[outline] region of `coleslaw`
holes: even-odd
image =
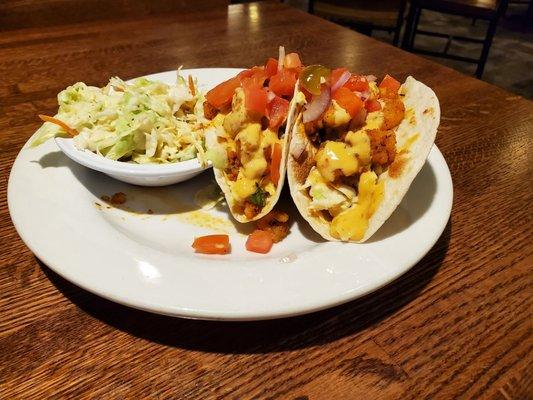
[[[203,131],[208,121],[204,116],[203,104],[204,96],[198,89],[196,81],[190,77],[187,82],[178,72],[176,82],[172,85],[140,78],[128,83],[116,77],[110,79],[109,83],[103,88],[88,86],[82,82],[70,86],[58,94],[59,111],[54,117],[40,116],[45,122],[38,130],[31,145],[36,146],[53,137],[73,137],[76,148],[93,152],[112,160],[132,162],[141,164],[154,163],[173,163],[189,160],[197,157],[203,165],[207,164],[203,140]]]

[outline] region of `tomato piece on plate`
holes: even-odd
[[[245,101],[245,106],[248,112],[254,113],[261,116],[265,116],[267,113],[267,106],[268,98],[266,89],[262,87],[258,87],[255,82],[246,81],[248,82],[243,82],[243,86]]]
[[[246,248],[248,251],[265,254],[269,252],[273,245],[273,238],[271,233],[266,231],[260,230],[255,230],[249,236],[246,242]]]
[[[354,74],[352,74],[348,81],[345,83],[344,87],[345,87],[352,91],[363,92],[370,90],[369,89],[369,84],[366,78],[362,76]]]
[[[270,78],[269,86],[270,90],[274,92],[277,96],[288,96],[292,97],[297,78],[296,77],[296,73],[287,69],[283,69],[275,75]]]
[[[387,74],[379,85],[379,89],[381,90],[382,89],[398,92],[399,89],[401,85],[400,82],[395,79],[389,75]]]
[[[330,77],[331,87],[334,87],[337,82],[342,75],[346,72],[348,71],[348,69],[343,67],[340,68],[332,69]]]
[[[198,253],[209,254],[228,254],[230,250],[229,236],[224,234],[219,234],[217,235],[211,235],[203,236],[195,238],[192,246]]]
[[[364,104],[365,107],[368,112],[372,112],[381,110],[381,105],[378,100],[374,98],[369,98],[371,99],[366,100]]]
[[[285,56],[284,63],[284,67],[290,69],[298,68],[302,66],[302,64],[298,54],[296,53],[290,53]]]
[[[265,72],[268,77],[270,77],[276,74],[277,72],[278,65],[278,61],[277,60],[273,58],[269,58],[266,63],[265,68]]]
[[[281,145],[280,143],[275,143],[272,150],[271,160],[270,173],[270,179],[273,184],[277,186],[280,178],[280,170],[282,154]]]
[[[221,83],[209,91],[206,95],[206,100],[214,107],[220,110],[231,103],[235,90],[240,86],[241,82],[240,78],[241,77],[237,76],[226,81]]]
[[[336,101],[338,105],[345,109],[350,115],[353,118],[363,107],[363,103],[359,97],[354,93],[345,87],[341,87],[333,94],[332,98]]]
[[[278,96],[276,96],[268,105],[269,128],[275,129],[282,125],[285,121],[287,117],[289,106],[289,101]]]

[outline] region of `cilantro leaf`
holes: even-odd
[[[259,207],[264,207],[266,203],[266,199],[268,195],[268,193],[264,190],[256,183],[256,191],[249,197],[249,201],[253,204]]]

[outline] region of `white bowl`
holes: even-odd
[[[187,180],[201,173],[206,169],[211,167],[210,163],[203,167],[197,158],[191,160],[169,164],[138,164],[111,160],[86,150],[80,150],[76,148],[72,139],[68,138],[56,138],[55,142],[64,154],[74,161],[86,167],[103,173],[118,180],[128,183],[143,186],[164,186],[173,184]]]

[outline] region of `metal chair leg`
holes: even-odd
[[[475,74],[478,79],[481,79],[487,59],[488,59],[489,52],[492,42],[497,26],[498,19],[496,16],[490,23],[487,32],[482,51]]]
[[[411,36],[414,35],[414,23],[416,15],[416,11],[417,7],[412,2],[410,5],[406,22],[406,26],[403,37],[402,42],[401,48],[405,50],[410,51],[411,50],[410,46],[411,42]]]
[[[401,29],[403,24],[405,8],[406,6],[406,1],[402,1],[399,8],[396,26],[394,30],[393,42],[392,42],[394,46],[398,46],[400,35]]]
[[[420,18],[421,12],[422,10],[419,6],[416,10],[415,17],[414,21],[412,34],[411,36],[411,40],[409,45],[410,49],[414,49],[414,44]]]

